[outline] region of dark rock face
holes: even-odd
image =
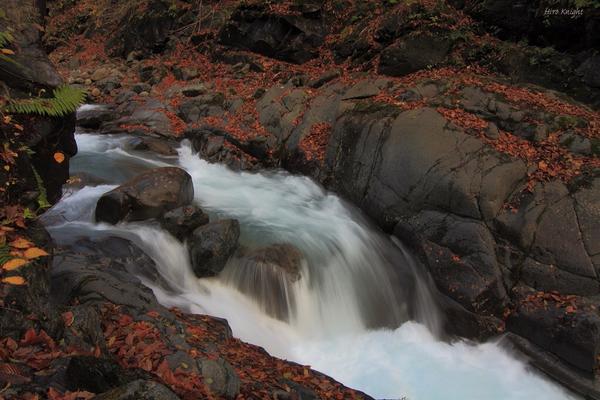
[[[149,3],[147,11],[141,12],[137,10],[135,5],[127,6],[123,3],[120,7],[127,7],[122,14],[122,19],[119,24],[119,29],[110,40],[107,47],[113,55],[126,57],[133,51],[140,51],[144,53],[153,53],[162,51],[165,47],[171,30],[175,25],[175,19],[169,11],[169,7],[168,3],[161,0],[156,0]]]
[[[180,240],[183,240],[191,235],[195,229],[209,222],[209,218],[200,208],[193,206],[184,206],[170,211],[164,214],[160,219],[161,227]]]
[[[112,238],[101,241],[94,241],[84,240],[76,243],[54,257],[52,268],[52,292],[58,304],[67,304],[77,297],[82,303],[99,305],[106,302],[122,305],[131,309],[143,312],[162,309],[150,289],[143,285],[134,274],[150,276],[154,273],[154,262],[138,248],[127,240],[116,238]]]
[[[381,58],[379,68],[380,73],[391,76],[402,76],[441,63],[446,57],[450,50],[451,44],[450,40],[428,35],[422,34],[419,36],[411,36],[395,44],[384,49],[381,54]]]
[[[572,52],[595,48],[600,45],[600,36],[598,28],[600,24],[600,18],[591,3],[587,9],[585,4],[579,7],[582,11],[581,15],[575,19],[572,15],[561,14],[560,9],[566,8],[565,4],[542,0],[534,2],[524,1],[496,0],[452,0],[450,3],[464,10],[471,15],[496,29],[496,33],[499,37],[517,41],[525,38],[535,45],[544,46],[551,46]],[[546,9],[559,11],[558,15],[550,13],[546,15]],[[580,38],[573,42],[573,37]]]
[[[229,24],[224,27],[220,34],[221,42],[228,45],[244,48],[267,56],[295,63],[301,64],[317,56],[315,49],[323,43],[324,32],[319,19],[311,19],[300,16],[277,15],[269,12],[263,6],[257,5],[239,6],[232,16]]]
[[[240,232],[239,223],[237,220],[228,219],[212,222],[196,229],[188,240],[191,261],[193,270],[197,277],[202,277],[215,276],[221,272],[229,259],[237,249]]]
[[[193,187],[191,176],[182,169],[174,167],[164,167],[150,170],[136,177],[115,189],[103,195],[98,201],[96,208],[96,220],[115,224],[120,221],[136,221],[159,217],[166,212],[182,206],[190,204],[193,199]]]
[[[578,368],[589,373],[593,372],[596,366],[598,354],[600,350],[600,317],[591,304],[579,304],[577,313],[551,300],[552,299],[536,303],[535,292],[524,288],[515,288],[520,303],[517,309],[507,320],[507,329],[528,339],[542,348],[556,355]]]

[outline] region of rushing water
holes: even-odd
[[[163,280],[161,285],[148,281],[162,304],[227,318],[236,336],[264,347],[275,355],[309,365],[377,398],[407,398],[411,400],[489,399],[494,400],[541,399],[550,400],[571,398],[562,389],[531,371],[496,343],[474,345],[463,342],[447,343],[436,339],[440,323],[434,295],[416,272],[414,263],[401,247],[369,225],[355,209],[307,178],[276,172],[255,174],[231,171],[225,167],[200,160],[185,143],[180,149],[178,157],[160,157],[128,150],[128,137],[81,134],[77,136],[79,153],[72,161],[72,172],[93,176],[94,185],[67,191],[63,200],[45,215],[45,221],[57,241],[67,241],[78,235],[118,235],[134,240],[156,261]],[[99,196],[140,171],[162,165],[179,165],[192,175],[197,203],[214,218],[232,217],[241,221],[241,244],[249,249],[276,243],[287,243],[295,246],[304,254],[299,280],[276,279],[285,295],[286,318],[281,320],[269,315],[269,299],[248,296],[242,289],[247,283],[264,281],[264,276],[241,271],[240,266],[231,261],[218,278],[196,279],[192,273],[185,245],[157,228],[139,223],[110,226],[92,222],[93,210]]]

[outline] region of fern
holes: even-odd
[[[41,177],[34,167],[32,165],[32,170],[35,178],[38,191],[38,195],[37,200],[39,208],[42,209],[50,208],[51,206],[47,198],[47,192]]]
[[[0,31],[0,48],[4,47],[12,42],[14,39],[13,35],[9,32],[5,31]]]
[[[57,117],[61,117],[76,111],[77,108],[84,102],[86,95],[85,91],[69,86],[65,85],[54,89],[52,98],[38,98],[11,100],[7,107],[7,111],[12,113],[27,114],[36,114],[44,116]]]

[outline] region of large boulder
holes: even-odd
[[[208,223],[209,219],[208,215],[203,212],[200,208],[192,205],[177,208],[166,213],[160,218],[160,223],[163,229],[164,229],[180,240],[183,240],[191,235],[194,230],[199,227]]]
[[[237,248],[240,232],[239,221],[232,219],[226,219],[209,223],[196,229],[188,240],[188,244],[193,272],[199,277],[206,277],[218,275],[222,271],[226,264]]]
[[[174,167],[165,167],[153,169],[141,174],[102,196],[97,202],[95,214],[97,221],[115,224],[121,221],[136,221],[156,218],[173,209],[190,204],[193,199],[194,191],[191,176],[184,170]]]
[[[301,278],[301,269],[306,261],[301,251],[291,244],[281,243],[255,249],[241,249],[231,263],[223,273],[222,278],[237,288],[257,301],[268,314],[282,320],[287,320],[289,316],[289,310],[294,307],[295,300],[289,287]]]

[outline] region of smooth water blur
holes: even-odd
[[[70,193],[43,217],[53,236],[60,242],[85,233],[95,236],[118,235],[134,241],[157,262],[162,282],[145,281],[153,290],[162,304],[227,318],[236,337],[264,347],[272,354],[309,365],[377,398],[407,398],[411,400],[511,400],[532,399],[559,400],[571,398],[559,387],[535,374],[496,343],[472,345],[462,341],[450,344],[438,340],[433,333],[439,328],[438,312],[434,304],[434,296],[413,270],[418,267],[406,252],[368,224],[358,211],[307,178],[281,173],[252,174],[232,171],[220,165],[209,164],[195,156],[185,143],[180,150],[179,164],[192,175],[197,202],[214,216],[236,218],[241,222],[243,246],[258,247],[275,243],[289,243],[298,247],[306,257],[300,280],[285,287],[294,298],[289,320],[281,321],[266,314],[264,304],[239,292],[234,263],[230,263],[221,277],[197,280],[191,271],[186,246],[158,228],[144,224],[96,225],[92,219],[95,203],[101,194],[111,189],[124,178],[125,173],[113,173],[115,168],[134,163],[145,170],[165,161],[153,159],[146,160],[144,155],[127,149],[127,137],[90,135],[76,135],[81,153],[73,160],[83,174],[103,173],[107,185],[85,188]],[[410,315],[427,325],[407,321],[399,326]],[[84,157],[97,157],[97,162],[88,165]],[[394,329],[369,329],[378,325],[398,327]]]

